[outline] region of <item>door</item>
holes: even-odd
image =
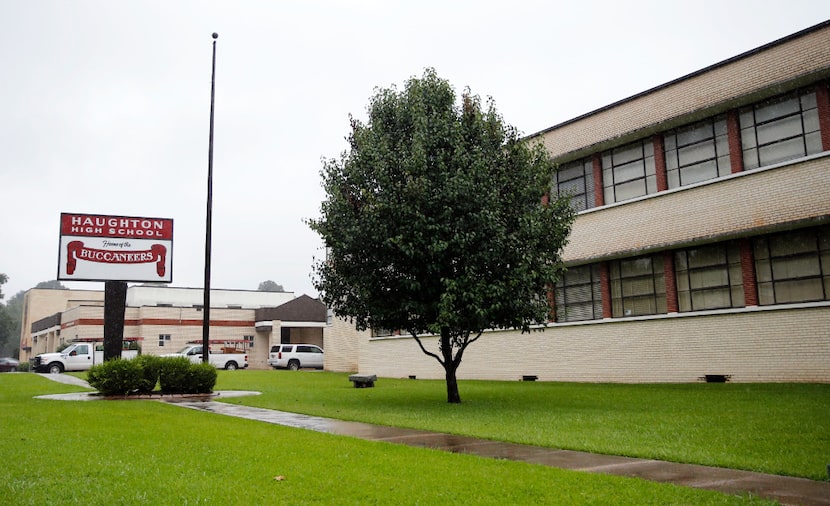
[[[68,354],[66,361],[66,370],[85,370],[91,368],[92,364],[92,354],[91,345],[87,344],[79,344]]]

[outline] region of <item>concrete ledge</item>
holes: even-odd
[[[354,388],[369,388],[374,387],[374,383],[377,379],[377,376],[373,374],[371,375],[354,374],[349,376],[349,380],[353,383]]]

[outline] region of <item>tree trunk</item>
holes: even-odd
[[[442,328],[441,337],[441,350],[443,357],[443,365],[445,369],[445,376],[447,392],[447,403],[461,403],[456,374],[457,369],[457,365],[453,359],[453,351],[451,343],[450,332],[448,328]]]
[[[447,391],[447,402],[450,403],[462,403],[461,402],[456,375],[456,369],[452,362],[445,365],[445,372]]]

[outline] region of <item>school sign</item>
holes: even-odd
[[[111,281],[172,282],[173,219],[113,216],[67,213],[61,213],[58,280],[77,281]]]

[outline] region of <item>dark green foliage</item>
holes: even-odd
[[[483,108],[480,98],[465,90],[459,102],[452,87],[429,68],[420,79],[411,78],[403,91],[380,89],[370,101],[367,125],[353,118],[348,150],[338,159],[325,160],[322,175],[326,196],[319,218],[308,223],[326,241],[327,257],[315,265],[315,287],[338,316],[353,319],[358,328],[400,329],[412,335],[426,354],[435,358],[446,370],[449,402],[459,402],[455,380],[464,350],[487,329],[523,329],[546,324],[551,314],[547,294],[563,270],[561,257],[574,215],[566,198],[549,198],[554,166],[544,147],[521,140],[516,129],[504,123],[491,100]],[[428,351],[416,336],[427,333],[441,336],[438,352]]]
[[[162,362],[163,358],[152,355],[141,355],[132,360],[140,367],[142,372],[141,379],[136,389],[138,393],[148,394],[152,392],[157,385],[161,369]]]
[[[212,365],[204,363],[193,364],[185,357],[161,357],[149,355],[141,355],[132,360],[114,359],[92,367],[87,374],[88,383],[103,395],[111,396],[116,395],[145,394],[152,393],[158,383],[162,393],[169,394],[196,393],[211,393],[217,380],[217,372]]]
[[[183,393],[188,390],[187,385],[191,363],[186,357],[163,357],[159,378],[159,382],[162,393]]]
[[[217,380],[218,374],[215,367],[211,364],[202,362],[197,364],[191,364],[187,386],[188,390],[186,393],[208,393],[212,392]]]
[[[141,365],[132,360],[114,359],[94,366],[88,371],[87,376],[88,383],[100,393],[105,396],[126,395],[136,392],[142,383],[143,373]]]
[[[208,363],[193,364],[186,357],[164,357],[161,361],[161,368],[159,378],[162,393],[211,393],[217,379],[217,373],[214,367]]]

